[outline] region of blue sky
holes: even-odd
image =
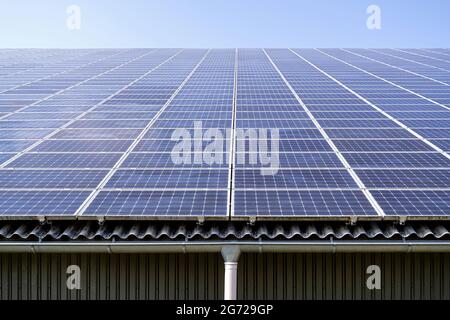
[[[30,47],[48,48],[131,47],[450,47],[450,0],[444,0],[298,0],[131,0],[123,1],[101,0],[2,0],[0,4],[0,48]],[[69,5],[78,5],[81,10],[81,30],[69,30],[66,25],[67,16],[66,10]],[[367,7],[373,4],[381,8],[381,30],[369,30],[365,24],[369,16],[366,12]]]

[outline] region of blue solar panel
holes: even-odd
[[[450,168],[450,160],[441,154],[437,153],[345,153],[344,156],[353,168],[428,168]]]
[[[367,129],[362,129],[328,129],[327,132],[330,138],[341,139],[402,139],[400,138],[414,139],[415,137],[405,129]]]
[[[378,140],[373,139],[369,140],[336,140],[335,143],[339,150],[343,152],[379,152],[381,151],[385,152],[394,151],[411,152],[426,151],[430,152],[434,151],[430,146],[419,140]]]
[[[226,217],[227,213],[227,191],[103,191],[96,197],[91,205],[84,214],[88,215],[135,216],[160,216],[170,218],[184,217],[191,216],[195,217],[200,216],[211,216]]]
[[[0,120],[0,128],[3,129],[5,128],[16,129],[41,128],[57,128],[64,125],[67,121],[53,121],[49,120],[47,121],[43,120],[37,121],[16,121]]]
[[[450,139],[442,140],[434,140],[430,139],[430,140],[432,143],[446,152],[450,152]]]
[[[36,112],[32,113],[28,113],[22,112],[24,113],[18,113],[10,115],[4,119],[11,120],[69,120],[74,118],[80,114],[78,113],[66,113],[60,112],[48,113],[40,113]]]
[[[54,131],[50,130],[42,130],[38,129],[36,130],[0,130],[0,135],[1,139],[39,139],[43,138]]]
[[[69,124],[69,128],[93,128],[91,129],[100,128],[138,128],[144,128],[149,121],[143,120],[79,120],[70,125]]]
[[[156,112],[133,112],[129,111],[115,112],[112,111],[108,112],[93,112],[89,113],[82,117],[82,119],[99,119],[103,120],[108,119],[122,119],[120,120],[129,119],[142,119],[151,120],[156,114]]]
[[[440,120],[433,119],[429,119],[419,120],[413,119],[415,120],[402,120],[402,122],[406,125],[411,128],[445,128],[450,129],[450,120],[448,119],[438,119]]]
[[[371,205],[361,191],[266,191],[254,190],[256,191],[236,191],[235,214],[237,216],[276,217],[319,216],[328,217],[359,216],[376,216],[376,213]]]
[[[272,175],[261,173],[261,170],[269,170],[271,169],[249,170],[240,170],[235,171],[235,187],[238,189],[269,189],[274,188],[278,189],[289,188],[297,189],[336,188],[358,188],[355,182],[346,170],[307,170],[283,169]]]
[[[0,191],[0,216],[38,216],[42,215],[47,216],[59,216],[72,215],[79,206],[83,203],[84,199],[88,196],[89,192],[69,191]]]
[[[70,153],[27,153],[13,161],[6,166],[9,168],[62,168],[66,169],[75,168],[110,168],[118,161],[122,154],[92,154]]]
[[[36,141],[30,140],[0,140],[0,152],[19,152],[33,144]]]
[[[175,164],[170,152],[166,152],[164,153],[130,153],[126,160],[124,162],[121,167],[124,168],[188,168],[206,168],[204,169],[213,168],[227,168],[228,166],[227,161],[222,161],[222,163],[217,163],[211,164],[203,161],[195,162],[192,156],[190,161]],[[223,153],[221,154],[217,154],[217,157],[221,159],[227,159],[227,154]]]
[[[441,138],[450,139],[450,130],[446,129],[417,129],[414,131],[425,137],[430,139],[435,138]]]
[[[133,140],[48,140],[42,143],[32,150],[35,152],[95,152],[99,153],[104,152],[125,152],[130,145],[132,144]]]
[[[450,170],[369,170],[356,170],[356,172],[366,186],[370,188],[416,188],[420,189],[435,188],[447,188],[450,183]]]
[[[341,168],[343,167],[342,163],[337,156],[333,153],[318,153],[316,152],[312,153],[304,152],[299,153],[280,153],[279,156],[278,164],[280,168]],[[236,152],[236,158],[241,157],[245,160],[242,163],[237,161],[236,160],[235,167],[260,168],[262,163],[257,162],[253,164],[249,161],[250,155],[249,153],[242,153]]]
[[[376,218],[403,216],[450,218],[449,200],[450,160],[449,106],[448,73],[433,68],[443,62],[396,50],[336,49],[212,49],[120,49],[111,51],[96,50],[71,64],[54,64],[52,68],[41,67],[16,74],[2,74],[0,94],[0,216],[58,216],[78,218],[85,216],[140,217],[148,219],[193,219],[200,217],[215,219],[247,219],[255,217],[267,219],[326,217],[330,219],[355,217]],[[181,128],[184,135],[192,138],[190,147],[173,152],[183,138],[173,132]],[[219,132],[214,149],[210,150],[212,139],[211,132]],[[13,59],[18,66],[26,64],[18,53]],[[60,54],[71,55],[72,50]]]
[[[450,191],[427,191],[413,190],[415,191],[407,190],[387,190],[383,191],[372,191],[375,198],[383,207],[387,215],[422,216],[448,216],[449,212],[449,207]]]
[[[64,129],[57,133],[51,138],[56,139],[135,139],[139,134],[141,130],[137,129]]]
[[[0,163],[2,163],[13,157],[14,155],[13,153],[5,154],[1,154],[0,152]]]
[[[227,189],[227,180],[228,170],[204,170],[190,169],[186,170],[182,169],[168,170],[161,170],[147,169],[145,170],[118,170],[107,183],[106,188],[133,189],[138,189],[142,188],[155,189],[185,188],[204,189],[202,188],[215,189]]]
[[[107,173],[105,170],[22,170],[16,169],[14,170],[0,170],[0,189],[28,189],[32,188],[39,189],[50,189],[87,188],[92,188],[96,187]]]

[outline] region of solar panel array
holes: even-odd
[[[450,218],[450,49],[116,49],[100,50],[30,50],[0,50],[0,218],[48,217],[73,219],[86,217],[164,219],[252,219],[359,218],[380,219],[401,217],[420,218]],[[262,151],[277,158],[276,170],[261,161]],[[277,150],[270,144],[276,141]]]

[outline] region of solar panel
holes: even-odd
[[[58,58],[72,62],[54,64],[55,59],[44,50],[37,53],[42,56],[41,66],[27,67],[22,54],[11,55],[12,62],[24,68],[20,73],[0,74],[0,217],[128,218],[161,219],[302,219],[309,218],[346,219],[350,218],[377,219],[408,217],[419,219],[450,218],[450,81],[449,64],[417,50],[362,49],[113,49],[59,52]]]

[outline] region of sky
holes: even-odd
[[[0,0],[0,48],[94,48],[165,47],[219,48],[224,47],[379,47],[450,47],[450,0],[244,0],[131,0],[123,1],[101,0]],[[375,5],[380,9],[379,29],[368,29],[367,22],[374,12],[366,13],[369,5]],[[79,9],[79,15],[73,13],[73,4]]]

